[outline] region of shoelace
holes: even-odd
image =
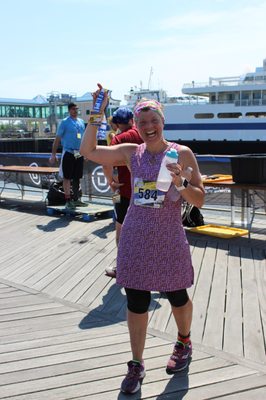
[[[178,341],[175,345],[174,348],[173,353],[171,357],[171,358],[177,360],[175,359],[180,358],[184,355],[183,352],[184,351],[186,347],[182,342]]]
[[[139,375],[141,370],[141,366],[135,365],[131,365],[129,368],[127,375],[128,378],[133,378],[138,375]]]

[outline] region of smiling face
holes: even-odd
[[[140,134],[144,142],[148,145],[155,145],[163,140],[163,129],[164,125],[161,116],[157,112],[150,110],[141,111],[136,122],[137,127]]]

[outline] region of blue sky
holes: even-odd
[[[262,66],[262,61],[266,56],[266,0],[198,0],[156,0],[152,1],[138,0],[17,0],[7,1],[1,0],[1,58],[0,97],[32,98],[38,94],[45,95],[52,91],[67,93],[73,92],[80,96],[88,91],[93,91],[98,82],[111,89],[113,98],[120,99],[134,86],[139,87],[142,81],[143,87],[147,87],[152,66],[151,88],[164,88],[169,95],[180,95],[183,84],[187,82],[205,82],[211,77],[239,75],[252,70],[257,66]]]

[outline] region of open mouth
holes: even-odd
[[[146,132],[146,135],[149,137],[153,137],[157,134],[156,133],[155,131],[150,131],[152,132]]]

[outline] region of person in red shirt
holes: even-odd
[[[130,202],[131,194],[131,177],[129,169],[125,166],[120,166],[116,167],[117,171],[117,175],[115,175],[112,167],[103,166],[105,175],[111,188],[116,194],[114,203],[114,207],[116,224],[116,242],[118,246],[121,228]],[[141,144],[143,142],[134,124],[132,111],[126,107],[121,107],[114,112],[112,120],[118,127],[119,133],[115,135],[111,141],[110,145],[115,145],[125,143],[130,143]],[[105,270],[107,276],[114,277],[116,276],[116,267],[109,267]]]

